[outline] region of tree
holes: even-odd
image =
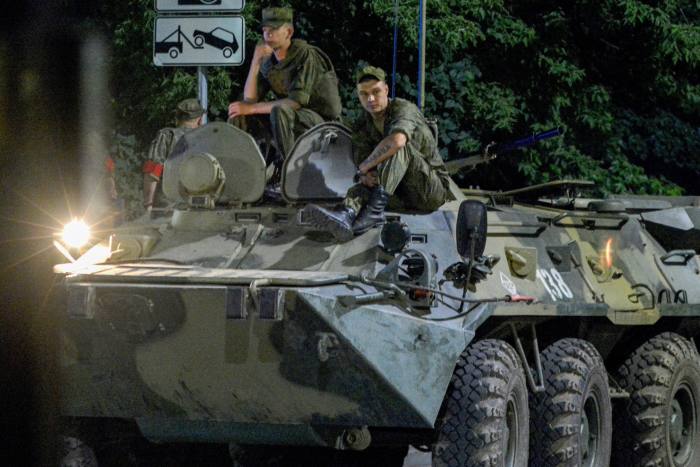
[[[562,178],[587,178],[597,182],[604,192],[676,194],[693,189],[700,167],[700,25],[700,6],[690,1],[584,0],[556,3],[533,0],[429,0],[427,14],[427,67],[425,113],[438,119],[443,157],[452,159],[494,140],[504,140],[557,126],[565,129],[565,135],[458,177],[465,186],[478,180],[482,188],[503,189]],[[157,69],[150,63],[153,17],[151,0],[128,0],[104,5],[105,23],[113,33],[114,107],[120,133],[134,134],[141,148],[166,121],[176,100],[195,94],[196,78],[193,69]],[[390,71],[395,0],[333,1],[291,0],[285,3],[295,9],[295,36],[309,39],[328,53],[336,66],[347,117],[359,112],[352,81],[353,71],[366,61]],[[398,0],[399,49],[397,82],[398,96],[414,99],[417,64],[417,1]],[[224,119],[227,102],[240,94],[248,64],[236,69],[210,69],[211,115]],[[246,2],[247,51],[252,49],[258,37],[261,1]]]

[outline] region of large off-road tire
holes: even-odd
[[[438,420],[437,439],[432,448],[433,466],[468,467],[475,466],[502,467],[526,467],[528,459],[528,442],[529,430],[527,396],[525,377],[521,363],[514,349],[504,341],[488,339],[471,344],[462,354],[457,364]]]
[[[562,466],[607,467],[611,458],[612,412],[607,374],[603,361],[595,347],[588,342],[580,339],[567,338],[557,341],[542,352],[545,392],[530,396],[531,410],[531,438],[530,453],[531,465],[546,467]]]
[[[678,467],[700,466],[700,357],[694,344],[681,336],[673,333],[663,333],[649,340],[631,354],[618,371],[620,385],[630,393],[630,399],[620,414],[616,414],[615,435],[615,465],[633,466]]]

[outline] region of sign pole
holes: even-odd
[[[208,123],[208,86],[206,73],[207,67],[201,66],[197,66],[198,86],[198,96],[200,103],[205,110],[205,112],[202,117],[202,124]]]

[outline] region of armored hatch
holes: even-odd
[[[334,122],[325,122],[315,126],[303,134],[296,142],[283,167],[282,194],[285,199],[290,202],[304,201],[339,200],[344,198],[348,188],[354,184],[353,179],[356,169],[354,161],[350,130],[341,124]]]
[[[257,202],[262,196],[265,186],[265,161],[253,138],[242,130],[222,122],[214,122],[184,134],[165,164],[163,190],[166,196],[172,200],[197,205],[199,199],[207,199],[212,202],[241,204]]]

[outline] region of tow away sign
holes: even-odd
[[[169,16],[156,18],[154,33],[153,61],[156,66],[237,66],[243,63],[245,56],[245,28],[244,19],[239,16]]]
[[[170,11],[177,12],[238,12],[243,10],[245,4],[244,0],[155,0],[155,9],[159,12],[166,12]]]

